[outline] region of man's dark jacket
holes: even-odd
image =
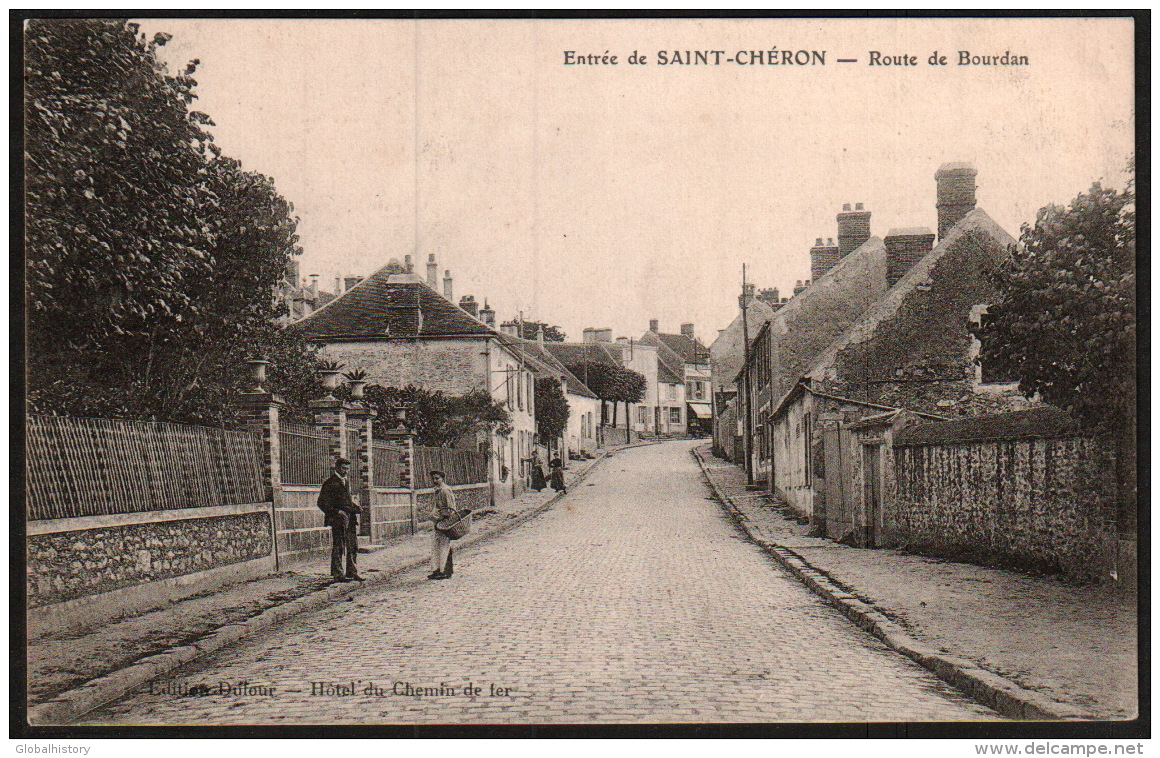
[[[353,502],[348,483],[333,472],[321,488],[317,504],[319,508],[325,515],[325,524],[331,524],[335,515],[343,511],[357,516],[361,513],[360,508]]]

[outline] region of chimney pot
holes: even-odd
[[[849,204],[843,205],[843,211],[837,215],[839,260],[866,242],[870,237],[870,211],[864,209],[863,204],[858,204],[858,209],[854,211],[849,210]]]
[[[819,247],[823,246],[823,242],[821,237],[817,238],[816,237],[815,246]]]
[[[404,268],[406,273],[413,273],[413,269],[412,256],[408,254],[404,256]]]
[[[859,202],[855,204],[855,211],[862,211],[864,208],[863,203]]]
[[[649,322],[649,330],[654,333],[659,332],[659,319],[651,319]]]

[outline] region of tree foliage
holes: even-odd
[[[193,109],[196,61],[173,77],[155,55],[166,34],[147,41],[134,24],[109,20],[31,20],[26,27],[26,249],[29,406],[31,410],[163,420],[223,422],[232,416],[230,399],[246,382],[243,360],[260,356],[271,360],[271,388],[298,404],[316,392],[313,350],[273,325],[279,313],[272,294],[291,257],[300,253],[293,210],[268,177],[245,171],[213,145],[210,117]]]
[[[984,359],[1007,375],[1018,377],[1021,391],[1028,397],[1038,394],[1044,401],[1070,411],[1089,426],[1101,432],[1129,426],[1135,415],[1136,355],[1135,198],[1132,184],[1123,192],[1096,184],[1086,193],[1078,195],[1067,208],[1051,205],[1040,210],[1034,225],[1023,225],[1020,244],[1007,263],[993,274],[1000,298],[990,305],[976,333],[985,347]]]
[[[629,369],[603,362],[587,361],[567,365],[568,370],[581,379],[602,402],[602,418],[604,414],[604,402],[613,402],[612,424],[616,424],[618,402],[637,403],[644,399],[646,388],[646,381],[645,377]]]
[[[546,441],[558,438],[565,434],[570,414],[570,409],[567,402],[564,391],[559,381],[553,378],[547,377],[535,380],[535,406],[537,431],[542,441]]]
[[[550,342],[562,342],[566,341],[566,335],[559,326],[549,325],[545,322],[529,321],[524,321],[522,324],[522,331],[521,335],[523,339],[537,340],[540,329],[543,328],[544,336],[544,340]]]
[[[384,438],[391,425],[395,409],[401,401],[409,406],[408,421],[415,432],[417,444],[432,446],[453,447],[470,441],[482,433],[506,436],[512,433],[511,417],[508,411],[483,390],[475,390],[461,396],[452,396],[410,385],[403,388],[384,387],[372,384],[366,387],[363,401],[379,412],[374,428],[377,437]],[[349,399],[349,387],[343,386],[335,395],[341,399]]]

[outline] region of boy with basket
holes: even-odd
[[[435,490],[433,519],[434,525],[431,564],[433,571],[428,578],[437,580],[450,578],[453,574],[453,560],[451,548],[451,541],[465,535],[470,524],[470,511],[458,512],[455,492],[446,484],[444,471],[432,470],[430,474]]]

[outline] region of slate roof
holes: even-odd
[[[658,361],[657,367],[658,371],[658,381],[662,383],[673,384],[683,384],[684,380],[681,372],[676,371],[668,364],[662,361]]]
[[[426,338],[468,336],[493,337],[498,333],[444,298],[414,274],[395,274],[389,264],[325,306],[286,327],[309,339],[332,340],[357,340],[399,338]]]
[[[708,361],[708,349],[697,340],[689,338],[682,334],[657,333],[657,337],[664,346],[675,353],[686,363],[699,363]]]
[[[559,344],[547,342],[541,344],[536,340],[519,339],[517,341],[521,349],[537,358],[551,369],[563,376],[569,393],[586,397],[597,398],[595,394],[558,359],[548,348],[548,344]],[[516,340],[509,336],[508,340]]]
[[[587,343],[561,342],[545,342],[544,347],[550,351],[562,364],[569,365],[586,362],[602,363],[618,367],[623,365],[618,355],[614,354],[609,348],[610,343],[591,342]]]
[[[1080,426],[1067,413],[1055,408],[1043,407],[1028,410],[997,414],[982,415],[964,419],[915,425],[902,430],[895,438],[894,445],[916,445],[1041,438],[1073,437],[1081,434]]]

